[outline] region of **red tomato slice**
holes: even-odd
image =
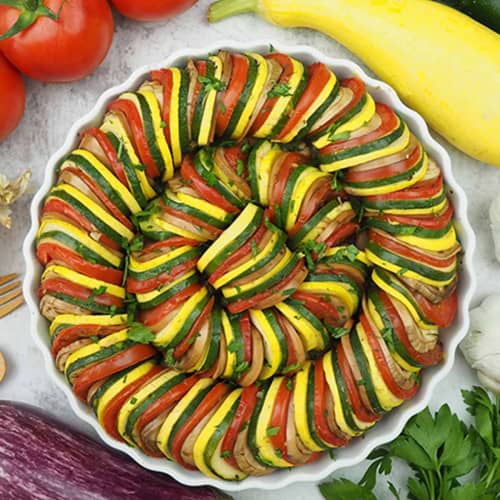
[[[441,174],[438,178],[425,181],[421,181],[410,187],[402,190],[390,193],[365,197],[367,201],[371,203],[376,202],[398,200],[412,200],[429,199],[437,196],[443,191],[443,179]]]
[[[319,320],[326,320],[335,326],[341,326],[341,319],[339,313],[334,306],[319,295],[309,293],[298,290],[293,293],[292,297],[297,300],[303,302],[305,307],[311,311]]]
[[[250,367],[252,360],[252,346],[251,323],[249,314],[246,312],[240,316],[239,320],[239,324],[241,332],[244,351],[244,359]]]
[[[109,110],[121,112],[125,116],[132,134],[133,143],[138,153],[142,163],[146,166],[146,172],[148,176],[154,179],[160,176],[156,163],[151,154],[145,134],[144,126],[139,112],[136,107],[131,101],[124,99],[119,99],[112,102],[108,107]]]
[[[204,199],[230,213],[235,213],[239,212],[239,209],[228,202],[219,192],[207,185],[203,178],[197,173],[192,163],[192,158],[186,155],[185,154],[181,166],[181,175],[185,180],[190,182],[191,187],[196,190],[202,199]]]
[[[216,298],[212,296],[195,321],[192,326],[190,330],[186,336],[175,348],[173,354],[174,359],[177,360],[181,359],[184,354],[188,351],[191,346],[191,339],[196,335],[197,335],[201,327],[207,318],[210,314],[214,304],[215,299]]]
[[[279,53],[266,54],[265,58],[276,61],[282,68],[282,72],[276,84],[287,84],[293,74],[293,63],[291,57],[285,54]],[[274,97],[267,97],[262,106],[250,130],[249,135],[252,136],[258,131],[267,120],[279,98],[279,96]]]
[[[320,150],[322,155],[332,154],[361,145],[370,143],[386,135],[395,129],[399,120],[395,112],[388,106],[382,103],[376,103],[376,113],[381,117],[381,124],[377,129],[373,131],[361,136],[332,143]]]
[[[89,234],[97,232],[93,224],[83,215],[62,199],[52,198],[45,203],[42,212],[42,216],[48,214],[60,214],[74,223]],[[102,233],[99,233],[99,242],[111,249],[120,251],[121,249],[120,245]]]
[[[436,305],[427,300],[424,296],[417,292],[413,292],[413,295],[419,306],[425,315],[436,325],[442,327],[446,327],[450,326],[454,319],[457,311],[458,302],[457,291],[455,291]]]
[[[216,113],[216,133],[218,137],[222,137],[230,121],[247,81],[250,63],[247,56],[232,53],[229,56],[232,62],[232,69],[229,82],[225,90],[220,96],[220,104],[217,108]]]
[[[304,264],[303,260],[299,260],[294,268],[289,275],[271,289],[257,294],[250,298],[237,301],[227,306],[227,309],[234,314],[242,312],[255,306],[259,302],[268,298],[275,294],[279,295],[281,290],[284,290],[287,284],[293,280],[298,273],[302,271]]]
[[[349,402],[348,402],[351,406],[355,415],[360,421],[368,423],[376,422],[381,416],[372,412],[364,406],[360,395],[358,386],[356,383],[346,356],[342,343],[337,343],[337,358],[339,366],[347,391]]]
[[[242,177],[246,178],[248,174],[247,167],[248,154],[242,151],[242,144],[238,144],[234,146],[224,147],[223,152],[224,152],[224,156],[228,164],[233,170],[237,171],[238,165],[238,161],[242,161],[245,167]]]
[[[138,344],[118,353],[103,361],[95,364],[81,371],[74,383],[73,388],[75,394],[81,401],[86,402],[87,398],[87,392],[93,384],[116,373],[140,362],[155,356],[157,353],[156,349],[150,345],[142,344]]]
[[[277,222],[275,219],[275,215],[276,205],[281,206],[283,196],[289,177],[297,165],[306,162],[307,160],[306,156],[298,153],[288,152],[281,164],[274,186],[273,185],[270,195],[269,210],[269,216],[273,222]]]
[[[315,188],[314,192],[309,199],[305,199],[300,209],[299,215],[295,224],[289,232],[289,236],[295,235],[300,229],[322,206],[335,197],[336,192],[331,189],[330,185],[330,181],[327,177],[318,184]]]
[[[150,371],[132,383],[128,385],[108,402],[103,412],[103,426],[108,434],[119,441],[124,441],[117,429],[117,424],[118,414],[122,407],[131,396],[145,383],[162,371],[161,367],[156,365],[151,368]]]
[[[57,261],[78,272],[87,276],[116,285],[120,285],[123,278],[123,271],[98,264],[92,263],[86,260],[77,253],[70,249],[63,246],[62,244],[42,241],[38,246],[37,251],[37,257],[41,264],[45,266],[52,261]]]
[[[54,357],[56,357],[59,351],[73,342],[80,339],[97,336],[97,337],[101,338],[124,329],[124,325],[101,325],[89,324],[87,325],[74,325],[64,328],[55,338],[53,342],[51,351]]]
[[[446,267],[450,266],[455,262],[456,258],[455,256],[443,259],[431,256],[427,253],[420,252],[393,240],[385,237],[379,233],[369,230],[369,239],[384,248],[405,258],[409,259],[435,267]]]
[[[287,354],[286,363],[288,366],[293,365],[298,361],[296,352],[294,348],[293,343],[288,330],[285,325],[285,319],[281,313],[277,310],[275,310],[275,316],[280,327],[286,339],[287,349]]]
[[[338,227],[327,239],[325,242],[328,247],[333,247],[338,245],[348,238],[355,234],[359,228],[359,223],[351,221]]]
[[[146,425],[163,413],[180,400],[194,385],[199,379],[199,375],[195,374],[186,378],[150,404],[137,420],[135,427],[136,432],[139,438],[138,446],[147,454],[154,457],[164,457],[163,453],[154,452],[147,447],[141,438],[141,434]]]
[[[106,134],[99,129],[95,128],[90,128],[82,133],[82,137],[91,136],[96,140],[106,157],[115,175],[122,184],[128,188],[129,186],[125,171],[122,163],[118,159],[117,154]]]
[[[158,323],[175,308],[182,303],[189,297],[201,288],[201,284],[194,284],[189,286],[161,304],[149,310],[140,311],[140,320],[145,326],[150,327]]]
[[[269,437],[274,449],[280,451],[283,459],[293,463],[287,452],[287,421],[290,401],[293,390],[288,389],[287,384],[292,383],[292,379],[287,377],[283,379],[277,392],[272,411],[269,423],[269,428],[279,429],[275,435]]]
[[[256,384],[251,385],[251,386],[243,388],[240,398],[238,407],[222,441],[221,450],[224,454],[224,459],[231,465],[236,468],[239,468],[234,456],[233,452],[237,437],[243,424],[249,421],[257,402],[257,398],[258,388]]]
[[[323,89],[329,82],[331,73],[327,66],[322,63],[317,62],[312,64],[308,68],[308,72],[309,78],[305,89],[292,112],[286,124],[276,137],[278,141],[282,139],[287,135],[302,121],[304,116],[308,110],[314,103],[314,102]]]
[[[82,285],[71,282],[62,278],[50,278],[42,282],[39,291],[40,299],[48,293],[59,293],[70,296],[76,299],[84,301],[88,300],[91,296],[93,291]],[[93,297],[93,301],[97,304],[105,306],[115,306],[121,309],[124,306],[123,299],[103,292],[103,294]]]
[[[92,191],[114,217],[126,227],[131,230],[133,229],[133,225],[131,222],[115,204],[110,200],[108,196],[95,181],[84,172],[77,168],[70,167],[65,169],[80,178]]]
[[[224,230],[211,225],[199,218],[190,215],[180,210],[177,210],[170,207],[164,205],[163,202],[159,202],[164,212],[180,219],[184,220],[189,223],[202,228],[210,232],[218,235],[221,234]]]
[[[353,183],[375,181],[392,177],[406,172],[415,166],[422,155],[422,146],[420,142],[417,142],[416,146],[408,157],[387,165],[381,167],[368,169],[352,168],[346,169],[345,181],[349,183]]]
[[[166,124],[170,123],[170,113],[172,93],[173,79],[172,72],[168,69],[159,69],[151,72],[151,76],[153,80],[158,81],[162,85],[163,89],[163,96],[162,119]],[[163,127],[164,134],[168,144],[171,145],[172,143],[170,136],[170,127]]]
[[[400,399],[409,399],[414,396],[418,389],[419,386],[415,381],[409,389],[402,388],[395,380],[390,370],[380,344],[365,315],[361,313],[360,320],[365,331],[368,342],[376,362],[385,384],[393,395]]]
[[[347,106],[339,111],[339,112],[332,117],[324,124],[320,128],[313,130],[314,134],[321,132],[325,130],[331,125],[342,117],[352,109],[358,104],[365,93],[366,88],[364,82],[359,79],[354,77],[341,80],[340,83],[341,87],[348,88],[353,91],[353,97]]]
[[[193,413],[178,431],[173,438],[171,448],[171,452],[175,460],[181,465],[190,470],[197,470],[196,468],[184,461],[181,452],[182,446],[189,435],[202,419],[212,410],[221,403],[223,399],[230,391],[230,387],[223,383],[218,383],[207,394]]]
[[[267,230],[263,222],[251,237],[239,248],[229,256],[224,261],[209,277],[208,282],[212,285],[232,267],[232,266],[246,255],[250,255],[252,250],[251,242],[254,241],[258,245],[266,230]]]
[[[331,447],[340,447],[346,445],[348,441],[345,439],[332,432],[328,424],[325,413],[326,407],[326,391],[329,390],[326,381],[321,361],[316,361],[314,367],[314,421],[317,433],[320,439],[326,444]]]
[[[441,344],[438,342],[433,350],[423,353],[421,353],[415,350],[408,337],[406,329],[397,310],[394,306],[386,293],[381,290],[377,290],[378,295],[383,304],[395,332],[399,340],[403,345],[404,349],[408,352],[409,356],[421,365],[429,366],[434,365],[440,362],[443,354]]]
[[[134,293],[146,293],[154,290],[159,287],[159,286],[174,280],[182,274],[183,274],[190,270],[195,268],[198,260],[198,258],[196,257],[171,268],[170,270],[150,279],[141,281],[130,277],[127,278],[127,291]]]

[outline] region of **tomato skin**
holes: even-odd
[[[450,326],[454,319],[457,311],[458,301],[457,291],[455,290],[452,294],[447,297],[437,304],[434,304],[429,301],[422,295],[417,292],[413,293],[415,299],[426,316],[439,327],[446,327]]]
[[[81,79],[90,74],[99,66],[106,56],[111,45],[114,31],[114,24],[111,10],[106,0],[73,0],[63,3],[59,0],[44,0],[43,5],[57,14],[60,7],[60,15],[57,21],[44,16],[39,17],[30,27],[0,43],[0,48],[12,64],[24,74],[34,79],[46,82],[68,82]],[[5,33],[16,21],[20,13],[18,9],[0,5],[0,33]]]
[[[4,55],[0,51],[0,141],[7,137],[18,125],[24,113],[25,101],[25,86],[22,78],[18,71],[12,66]]]
[[[139,1],[135,0],[111,0],[112,5],[124,16],[139,21],[156,21],[174,16],[182,12],[195,4],[197,0],[143,0]]]

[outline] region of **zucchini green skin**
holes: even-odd
[[[50,231],[42,234],[39,239],[39,243],[42,243],[44,240],[49,239],[55,240],[63,246],[72,250],[77,253],[87,261],[91,263],[103,265],[107,267],[116,268],[99,254],[95,252],[67,234],[61,231]]]
[[[190,151],[191,147],[190,140],[190,133],[188,113],[188,103],[189,81],[189,76],[187,70],[181,70],[181,79],[179,93],[179,105],[178,109],[179,115],[179,134],[182,152],[184,154]]]
[[[201,85],[200,88],[195,105],[193,116],[191,129],[192,131],[192,136],[194,140],[198,139],[200,133],[200,129],[203,116],[205,109],[205,103],[206,97],[210,89],[205,85]],[[206,65],[206,78],[212,78],[215,76],[216,66],[214,62],[209,59],[205,59]]]
[[[322,322],[310,311],[303,304],[303,303],[293,298],[287,298],[284,302],[289,306],[295,310],[297,314],[303,317],[312,324],[315,329],[321,332],[322,337],[324,345],[328,346],[330,342],[330,338],[326,329]]]
[[[460,11],[490,28],[497,33],[500,34],[500,2],[497,0],[438,0],[442,3]]]
[[[168,273],[176,266],[194,258],[201,254],[201,249],[198,247],[192,247],[185,252],[177,257],[146,271],[137,272],[132,270],[129,271],[129,275],[130,277],[141,281],[151,279],[156,277],[164,273]]]
[[[354,432],[359,433],[364,432],[356,424],[353,418],[353,411],[352,406],[350,402],[346,385],[339,366],[336,349],[334,348],[331,352],[332,360],[332,364],[335,376],[336,383],[339,393],[339,397],[344,417],[347,424]]]
[[[389,262],[402,268],[403,269],[407,269],[427,278],[432,280],[444,282],[453,278],[456,273],[456,265],[450,272],[443,272],[419,262],[405,258],[398,254],[396,254],[380,246],[372,241],[368,241],[367,249],[384,261]]]
[[[117,307],[116,309],[111,306],[104,305],[95,303],[95,301],[86,301],[75,298],[72,296],[58,292],[51,292],[47,294],[65,302],[88,310],[98,314],[108,315],[113,314],[120,314],[125,312],[125,307]]]
[[[255,84],[258,72],[258,64],[257,60],[249,55],[245,54],[249,62],[249,65],[247,79],[245,85],[236,105],[222,137],[224,139],[229,139],[232,135],[238,123],[246,105],[250,97]]]
[[[281,229],[286,230],[286,219],[288,214],[292,207],[292,203],[300,201],[298,200],[292,200],[292,195],[294,191],[295,186],[301,174],[310,167],[307,165],[297,165],[288,177],[282,197],[282,201],[280,206],[280,210],[275,215],[275,217],[277,224]]]
[[[216,218],[212,216],[208,213],[182,203],[180,203],[168,196],[168,190],[163,195],[162,199],[165,205],[173,209],[184,213],[192,217],[199,219],[204,222],[219,229],[225,229],[230,223],[233,218],[229,213],[225,220],[221,220]]]
[[[72,374],[77,370],[86,368],[91,365],[104,360],[137,344],[135,341],[129,340],[123,340],[125,341],[118,342],[107,347],[103,348],[96,352],[78,359],[69,366],[66,371],[66,377],[69,383]]]
[[[164,174],[166,166],[162,155],[157,144],[151,111],[145,97],[139,93],[136,93],[135,96],[138,100],[140,108],[145,137],[147,142],[149,151],[161,176]]]
[[[350,338],[351,346],[366,390],[370,403],[374,411],[379,414],[383,414],[386,413],[379,401],[377,396],[366,357],[364,352],[356,329],[351,332]]]
[[[329,212],[339,205],[339,202],[336,200],[331,200],[313,215],[300,229],[293,237],[289,238],[289,242],[290,248],[294,249],[298,247],[307,234],[316,226],[321,223],[324,217],[326,217]]]
[[[363,207],[368,210],[377,211],[381,211],[395,209],[400,210],[423,209],[431,209],[441,204],[446,199],[446,194],[444,190],[436,197],[428,199],[402,200],[394,200],[372,201],[365,197],[360,200]]]
[[[125,428],[125,434],[131,441],[136,442],[133,438],[133,430],[137,421],[144,412],[156,401],[162,396],[179,384],[184,381],[187,377],[184,373],[179,373],[167,381],[150,394],[130,412],[129,416],[128,416]],[[134,443],[137,445],[140,443]]]
[[[437,239],[442,237],[448,233],[453,226],[453,221],[452,221],[441,229],[429,229],[411,225],[399,224],[392,224],[384,220],[378,219],[374,217],[368,217],[366,221],[366,226],[369,228],[378,228],[390,234],[398,236],[412,235],[416,237],[432,239]]]
[[[366,144],[363,144],[331,154],[320,154],[319,156],[321,163],[330,163],[366,154],[386,148],[402,135],[406,127],[405,122],[398,117],[398,126],[392,131],[386,135]]]
[[[109,199],[120,211],[126,215],[130,215],[130,210],[119,195],[106,180],[88,160],[79,154],[71,153],[66,159],[66,161],[73,162],[83,172],[95,182],[103,191]]]
[[[388,336],[391,339],[386,343],[389,349],[393,348],[396,353],[406,362],[410,365],[421,368],[426,366],[413,359],[399,339],[398,335],[395,332],[392,324],[385,308],[379,297],[377,292],[374,288],[370,288],[367,293],[369,299],[375,307],[383,323],[384,330],[381,334],[384,339]]]
[[[366,103],[367,99],[367,94],[365,93],[357,104],[343,115],[337,119],[334,123],[330,124],[327,132],[325,130],[309,135],[308,138],[312,143],[327,133],[334,135],[335,134],[335,130],[348,121],[362,110]]]
[[[193,274],[173,287],[168,288],[165,292],[161,293],[151,300],[146,302],[139,302],[139,306],[141,310],[151,309],[159,305],[172,297],[186,288],[190,286],[199,282],[199,276]]]
[[[206,267],[206,272],[210,275],[218,268],[231,253],[235,251],[247,241],[255,232],[261,223],[263,218],[263,210],[257,210],[250,224],[248,224],[238,237],[214,258]]]
[[[133,164],[125,148],[120,148],[120,140],[111,132],[107,132],[106,134],[113,147],[117,153],[120,152],[118,160],[122,163],[131,191],[140,206],[144,209],[148,203],[148,199],[143,192],[136,172],[138,166]]]
[[[83,216],[89,220],[96,228],[112,240],[120,245],[124,248],[126,248],[128,244],[128,240],[109,226],[102,220],[96,216],[94,214],[91,210],[75,198],[73,198],[70,194],[58,189],[57,186],[50,192],[50,195],[62,200],[68,204]]]
[[[199,371],[202,372],[210,370],[218,360],[218,356],[221,340],[223,334],[222,327],[222,312],[219,305],[215,304],[212,310],[210,326],[211,332],[211,336],[209,348],[207,355]]]
[[[239,300],[251,298],[255,295],[270,289],[279,284],[282,280],[288,276],[295,267],[299,260],[299,258],[295,253],[290,260],[280,272],[271,275],[265,282],[246,291],[235,295],[229,298],[227,296],[224,301],[228,304],[239,301]]]

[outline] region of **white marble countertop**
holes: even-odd
[[[0,145],[0,172],[13,177],[26,167],[33,169],[33,179],[30,191],[32,195],[41,183],[45,165],[52,152],[59,148],[71,124],[91,108],[100,94],[107,88],[127,78],[134,68],[163,59],[175,50],[187,47],[200,47],[224,38],[240,41],[274,39],[289,43],[308,44],[333,56],[350,58],[362,65],[349,51],[320,33],[300,29],[286,30],[271,26],[253,16],[242,16],[214,25],[209,25],[205,19],[208,1],[200,1],[194,8],[172,20],[154,24],[140,24],[116,16],[115,38],[109,55],[95,74],[79,83],[49,85],[27,80],[27,100],[25,116],[16,132]],[[27,309],[23,307],[0,322],[0,348],[7,360],[8,372],[4,381],[0,386],[0,398],[23,401],[45,408],[55,415],[87,433],[92,433],[91,429],[73,415],[63,395],[48,379],[44,371],[41,355],[29,337]],[[485,296],[500,289],[500,266],[495,260],[488,220],[488,208],[491,200],[500,189],[500,170],[473,160],[460,152],[438,137],[450,153],[455,176],[467,193],[469,204],[469,216],[478,240],[475,261],[475,268],[479,285],[473,302],[477,303]],[[23,272],[24,266],[21,251],[22,242],[29,226],[29,194],[16,204],[12,231],[0,228],[0,275],[14,271]],[[467,367],[460,353],[454,368],[443,384],[442,390],[432,398],[432,410],[447,402],[459,415],[464,415],[459,389],[477,383],[475,376]],[[315,484],[303,483],[273,492],[248,491],[233,495],[238,499],[309,499],[321,498]],[[366,462],[357,467],[336,474],[358,479],[366,468]]]

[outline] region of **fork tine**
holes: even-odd
[[[2,285],[14,279],[18,276],[17,273],[13,273],[0,277],[0,285]]]
[[[6,316],[13,311],[19,307],[24,303],[24,299],[21,295],[21,297],[19,297],[15,300],[10,302],[4,306],[0,307],[0,319]]]
[[[2,287],[0,287],[0,296],[17,288],[20,287],[21,283],[20,281],[15,281],[13,282],[8,284]]]
[[[22,290],[21,289],[17,289],[3,296],[0,296],[0,305],[6,304],[8,302],[18,297],[22,294]]]

